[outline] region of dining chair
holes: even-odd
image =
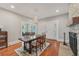
[[[43,45],[46,46],[46,34],[45,34],[43,35],[42,35],[40,39],[37,40],[38,43],[40,43],[42,49],[43,49]]]
[[[41,44],[37,41],[41,40],[42,36],[35,38],[37,40],[33,41],[32,42],[31,46],[32,50],[31,48],[32,52],[33,52],[37,53],[35,54],[38,55],[38,51],[41,50]]]
[[[32,49],[35,48],[36,55],[38,55],[38,52],[37,52],[40,48],[40,52],[43,48],[43,44],[45,44],[45,39],[46,35],[43,35],[41,36],[35,39],[37,40],[35,41],[31,44],[31,47]]]

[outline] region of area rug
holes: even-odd
[[[35,52],[32,52],[32,54],[30,54],[26,51],[23,50],[23,47],[21,47],[15,50],[15,51],[18,55],[19,56],[36,56],[36,54]],[[43,51],[50,45],[47,41],[46,43],[46,47],[45,45],[41,51],[39,48],[37,53],[39,54],[37,56],[40,56]]]
[[[68,45],[67,46],[62,44],[63,43],[60,43],[59,52],[59,54],[57,55],[62,56],[73,56],[74,55],[72,51]]]

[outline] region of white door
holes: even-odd
[[[47,33],[46,34],[48,39],[57,39],[58,37],[58,33],[57,29],[58,31],[57,26],[57,22],[49,22],[47,25]]]

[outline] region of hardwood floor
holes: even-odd
[[[42,56],[58,56],[59,48],[60,44],[61,43],[55,40],[49,40],[47,41],[51,44],[50,45],[41,55]]]
[[[55,40],[49,40],[47,41],[51,44],[50,45],[41,55],[42,56],[57,56],[58,54],[60,44],[61,43]],[[20,47],[21,47],[21,43],[16,43],[15,45],[9,46],[9,47],[4,49],[0,49],[0,56],[17,56],[16,52],[14,50]]]

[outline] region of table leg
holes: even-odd
[[[31,53],[32,49],[31,46],[31,42],[29,42],[29,52],[31,55],[32,51]]]
[[[24,41],[24,50],[26,50],[26,46]]]

